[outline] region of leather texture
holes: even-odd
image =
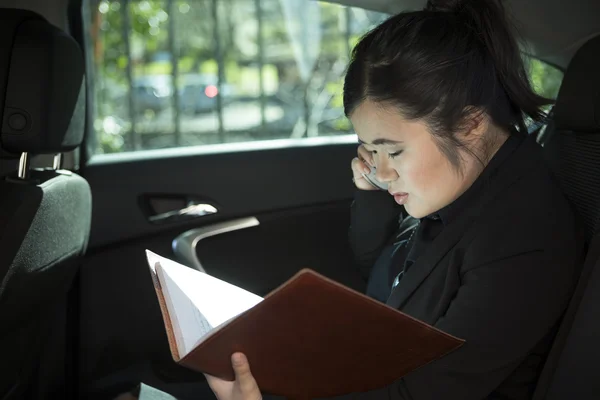
[[[460,347],[464,341],[451,336],[386,305],[322,276],[312,270],[304,269],[266,297],[263,301],[216,331],[179,362],[182,366],[232,381],[234,376],[230,361],[231,354],[239,350],[248,356],[253,374],[262,390],[268,393],[294,399],[304,399],[333,396],[375,389],[389,384],[408,373]],[[176,352],[167,311],[160,293],[159,302],[164,315],[172,352]]]

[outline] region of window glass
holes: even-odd
[[[564,76],[564,72],[553,66],[538,59],[529,57],[531,58],[526,58],[526,66],[527,66],[531,82],[536,92],[540,95],[550,99],[556,99]]]
[[[139,150],[264,140],[350,134],[350,124],[342,114],[342,79],[352,47],[365,32],[385,19],[387,15],[351,7],[309,0],[154,0],[128,1],[88,0],[84,9],[87,37],[86,43],[94,119],[92,145],[95,154],[126,152]]]
[[[541,60],[531,57],[525,56],[525,63],[531,84],[536,93],[548,99],[552,100],[556,100],[564,76],[564,72],[557,68]],[[525,122],[530,133],[534,133],[538,135],[543,134],[546,127],[546,121],[533,122],[530,118],[526,118]],[[554,104],[550,104],[542,108],[548,115]]]

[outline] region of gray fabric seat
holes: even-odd
[[[28,399],[69,398],[75,382],[67,381],[69,365],[67,353],[71,341],[66,330],[68,294],[71,289],[88,240],[91,216],[91,194],[87,181],[72,172],[52,169],[36,170],[28,168],[29,156],[40,154],[57,154],[77,148],[82,142],[85,123],[85,66],[81,49],[72,38],[33,12],[11,9],[0,9],[0,109],[2,125],[0,132],[0,158],[20,158],[19,170],[0,180],[0,399]]]
[[[600,399],[600,382],[597,371],[597,363],[600,359],[600,265],[600,76],[597,72],[600,65],[600,36],[590,40],[578,51],[568,68],[554,109],[553,130],[544,147],[551,165],[565,193],[580,216],[585,227],[587,253],[579,283],[565,316],[538,385],[534,400],[578,399],[576,400]]]

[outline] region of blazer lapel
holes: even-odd
[[[527,137],[521,145],[507,156],[508,160],[502,160],[501,164],[505,164],[498,170],[498,174],[494,177],[493,182],[482,195],[480,199],[454,221],[443,229],[430,245],[431,250],[420,256],[402,278],[399,283],[392,291],[386,303],[388,305],[395,308],[401,308],[410,297],[438,265],[442,260],[462,238],[487,204],[494,200],[500,192],[520,178],[524,172],[540,166],[543,162],[540,148],[531,137]],[[537,153],[532,149],[537,146]]]
[[[459,241],[463,236],[474,219],[471,212],[443,229],[430,245],[431,250],[420,256],[400,280],[399,284],[395,287],[387,301],[387,305],[396,308],[400,308],[412,294],[435,268],[446,255]]]

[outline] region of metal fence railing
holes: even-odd
[[[309,136],[310,124],[315,124],[314,101],[328,83],[328,79],[339,79],[340,61],[346,62],[351,51],[352,39],[363,33],[369,22],[355,20],[354,14],[361,16],[360,10],[338,5],[329,5],[329,20],[302,20],[307,16],[290,13],[290,9],[299,13],[303,4],[281,0],[86,0],[88,28],[92,33],[88,38],[88,52],[97,56],[96,64],[92,60],[89,71],[100,79],[106,78],[106,62],[109,52],[112,57],[109,61],[118,66],[118,79],[125,92],[122,105],[110,104],[112,96],[93,91],[94,86],[107,87],[106,82],[97,81],[89,83],[94,96],[96,114],[103,118],[114,110],[126,120],[122,148],[113,151],[134,151],[148,147],[148,131],[151,136],[163,135],[161,148],[170,140],[168,146],[180,146],[194,143],[200,133],[190,132],[189,114],[183,115],[186,105],[179,94],[180,82],[191,69],[179,65],[182,58],[201,57],[193,60],[195,70],[208,61],[214,62],[217,94],[212,100],[210,132],[212,142],[224,143],[237,132],[228,127],[232,113],[222,94],[231,88],[229,67],[236,63],[257,73],[256,92],[252,95],[254,122],[250,130],[265,139],[272,133],[289,129],[288,137]],[[142,11],[150,7],[167,14],[161,26],[159,51],[168,55],[170,81],[172,86],[167,106],[171,111],[162,115],[160,124],[156,124],[140,113],[139,92],[143,90],[135,86],[157,48],[146,50],[146,39],[158,41],[156,34],[151,32],[145,38],[140,26],[148,27],[149,21],[141,23]],[[231,25],[248,23],[256,27],[252,41],[257,51],[232,55],[233,34]],[[319,47],[317,60],[312,60],[310,77],[290,78],[299,67],[298,54],[289,49],[296,45],[304,55]],[[201,55],[189,56],[190,47],[184,22],[192,25],[195,17],[201,26],[194,32],[194,41],[199,37],[204,40]],[[285,107],[284,122],[273,123],[273,105]],[[326,30],[318,35],[320,42],[312,43],[302,29]],[[243,14],[228,15],[237,6],[243,6]],[[285,48],[285,56],[274,54],[274,48]],[[273,89],[273,74],[277,73],[277,89]],[[285,31],[273,36],[274,26]],[[294,90],[278,94],[275,102],[273,91],[285,91]],[[306,0],[306,6],[314,7],[317,3]],[[327,47],[329,52],[323,56],[321,46]],[[115,62],[114,51],[119,52],[120,59]],[[117,40],[113,35],[116,29],[121,34]],[[285,82],[282,90],[280,79]],[[296,30],[292,35],[288,29]],[[112,42],[108,43],[109,34]]]

